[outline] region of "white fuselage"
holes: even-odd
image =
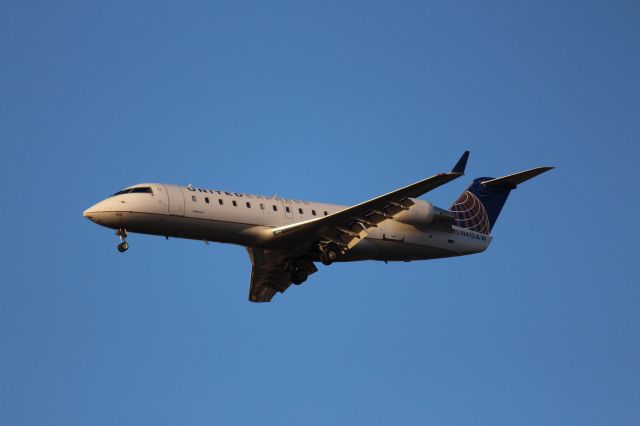
[[[152,188],[152,193],[127,193],[110,197],[85,210],[84,216],[98,224],[115,229],[125,229],[130,232],[242,245],[248,247],[281,248],[273,237],[273,228],[321,217],[342,210],[345,206],[239,193],[154,183],[135,185],[129,188]],[[359,260],[408,261],[456,256],[482,252],[487,248],[491,240],[490,236],[451,226],[443,227],[435,225],[421,228],[392,219],[388,219],[380,223],[340,261]]]

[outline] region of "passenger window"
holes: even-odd
[[[328,214],[328,212],[326,211],[324,211],[324,215],[327,216]]]
[[[301,208],[298,209],[299,213],[299,214],[303,214],[303,209]]]
[[[247,208],[251,208],[251,206],[250,202],[246,202],[246,206]]]
[[[220,205],[223,205],[223,201],[224,200],[220,199],[218,200]]]
[[[275,205],[272,206],[273,210],[273,211],[277,211],[277,206]]]
[[[234,200],[233,199],[232,204],[235,208],[237,206],[237,202]]]
[[[311,211],[313,216],[316,216],[316,211],[312,209],[312,211]]]
[[[263,210],[265,209],[265,205],[262,203],[260,203],[260,209]]]
[[[290,213],[290,207],[289,206],[285,206],[285,209],[287,213]]]
[[[210,201],[209,198],[209,197],[205,197],[205,201],[208,205]]]
[[[192,195],[192,201],[195,202],[197,201],[197,197],[194,195]]]

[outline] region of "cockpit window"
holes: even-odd
[[[120,191],[113,194],[112,197],[129,193],[148,193],[152,194],[153,193],[151,187],[138,187],[134,188],[131,188]]]
[[[136,187],[131,190],[131,193],[152,193],[152,189],[149,187]]]

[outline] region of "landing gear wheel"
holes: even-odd
[[[302,268],[297,268],[292,272],[291,277],[292,284],[299,285],[306,281],[308,277],[308,274],[306,270]]]
[[[324,265],[328,266],[330,265],[337,259],[338,255],[336,251],[331,248],[327,248],[324,252],[321,253],[321,261]]]
[[[129,246],[127,242],[126,241],[127,233],[126,229],[122,228],[117,228],[115,232],[116,234],[119,238],[121,242],[117,247],[119,252],[123,253],[128,250]]]

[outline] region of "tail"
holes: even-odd
[[[455,225],[467,229],[489,235],[511,191],[520,184],[536,176],[554,168],[552,167],[539,167],[499,178],[493,178],[483,177],[474,179],[469,186],[460,196],[449,209],[456,216]]]

